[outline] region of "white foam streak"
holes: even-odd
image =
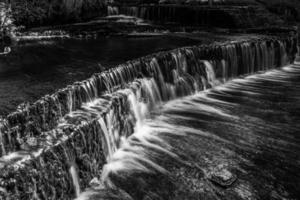
[[[69,170],[70,173],[72,178],[73,184],[75,191],[76,196],[77,198],[80,194],[80,187],[79,178],[77,172],[77,171],[74,165],[72,165]]]

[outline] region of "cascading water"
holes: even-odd
[[[102,183],[96,188],[116,190],[126,198],[143,199],[147,191],[146,186],[153,181],[153,177],[162,176],[162,184],[168,184],[169,180],[164,178],[169,176],[170,171],[163,163],[174,160],[188,167],[200,169],[201,168],[190,164],[181,158],[181,154],[173,151],[173,147],[169,141],[164,138],[170,130],[176,137],[182,138],[186,134],[179,125],[173,127],[162,117],[158,115],[160,111],[165,112],[164,104],[169,105],[168,101],[189,95],[196,95],[200,91],[215,87],[235,77],[260,71],[282,66],[293,60],[296,44],[296,38],[290,37],[286,38],[268,37],[245,41],[183,48],[167,52],[163,52],[129,62],[103,73],[97,74],[85,81],[76,83],[17,111],[3,120],[1,128],[1,158],[0,167],[3,172],[0,176],[0,191],[5,190],[1,197],[19,198],[23,191],[31,191],[33,184],[37,188],[34,193],[28,192],[24,198],[29,199],[36,196],[40,198],[65,199],[77,196],[82,189],[88,187],[90,181],[102,173]],[[127,180],[136,184],[143,184],[139,181],[135,182],[135,177],[129,174],[134,174],[145,180],[144,189],[133,192],[122,184]],[[236,119],[236,117],[204,103],[200,106],[211,114],[212,119],[214,114],[225,118]],[[222,141],[228,141],[205,132],[198,132],[192,128],[187,128],[188,132]],[[188,111],[197,111],[195,105],[188,103],[182,106]],[[25,184],[15,186],[16,181],[23,182],[23,180],[32,180]],[[82,194],[87,198],[91,195],[100,193],[94,191]],[[212,102],[220,102],[207,97]],[[104,162],[108,163],[103,169]],[[163,154],[167,160],[162,159]],[[153,186],[149,191],[155,190]],[[163,196],[167,194],[158,194]]]
[[[107,12],[108,16],[114,15],[118,15],[119,13],[118,8],[113,6],[108,6],[107,10],[108,8],[108,14]]]
[[[70,173],[72,177],[73,184],[75,189],[75,193],[77,197],[80,195],[80,187],[78,175],[76,170],[75,166],[72,165],[70,168]]]
[[[265,24],[271,24],[278,25],[278,23],[282,23],[281,19],[274,15],[267,15],[268,11],[261,7],[253,5],[249,7],[249,1],[247,6],[207,6],[207,2],[204,6],[199,5],[199,1],[192,7],[185,4],[146,4],[124,5],[115,3],[115,6],[108,6],[108,15],[122,15],[131,16],[158,23],[165,24],[179,24],[185,26],[195,26],[214,27],[239,28],[243,27],[247,28],[251,27],[253,28],[261,26]]]
[[[270,156],[270,152],[276,154],[279,158],[268,157],[260,158],[270,163],[274,159],[282,160],[286,164],[300,151],[293,138],[300,129],[298,125],[290,127],[297,119],[287,119],[279,124],[273,119],[265,118],[268,114],[263,110],[275,103],[273,98],[282,92],[280,91],[268,91],[281,85],[281,91],[293,81],[295,88],[288,90],[291,100],[291,105],[284,105],[284,113],[280,107],[269,111],[281,119],[292,116],[293,103],[299,101],[299,82],[300,70],[299,66],[292,65],[284,68],[257,75],[249,76],[244,79],[234,79],[226,84],[205,92],[198,93],[186,98],[169,102],[162,106],[151,118],[140,115],[145,103],[139,100],[139,95],[129,98],[130,106],[132,110],[142,123],[137,123],[134,134],[127,138],[109,160],[102,173],[102,182],[113,194],[115,190],[121,191],[117,199],[152,199],[182,199],[184,195],[174,196],[174,190],[169,191],[167,186],[160,188],[160,181],[165,181],[166,177],[179,184],[191,184],[189,178],[184,177],[188,183],[183,183],[176,179],[172,173],[179,173],[177,168],[167,168],[170,159],[182,166],[189,169],[187,173],[192,169],[198,171],[201,175],[198,180],[192,180],[206,189],[203,194],[215,200],[217,194],[225,197],[247,199],[251,198],[258,199],[262,198],[262,191],[256,184],[260,182],[255,177],[251,177],[251,183],[246,176],[246,169],[259,174],[264,165],[252,163],[251,158],[247,158],[247,154],[266,154]],[[297,193],[297,186],[284,189],[285,194],[280,194],[275,183],[268,182],[271,177],[284,175],[272,172],[259,179],[268,185],[267,191],[276,193],[278,199],[289,197],[293,198]],[[239,174],[241,181],[231,189],[236,195],[229,192],[221,193],[221,189],[206,182],[208,180],[227,187],[225,180],[233,178],[232,171]],[[102,185],[82,194],[78,199],[89,199],[98,198],[109,199],[113,196],[103,196]],[[299,169],[297,164],[288,164],[287,168],[295,172]],[[284,179],[276,177],[277,183],[286,184]],[[200,161],[193,158],[195,154],[202,157]],[[280,141],[273,144],[275,137],[281,137]],[[257,96],[265,101],[257,104]],[[275,168],[280,170],[281,164],[275,164]],[[160,189],[153,190],[153,183]],[[296,183],[297,177],[289,177]],[[198,199],[197,194],[189,199]],[[282,100],[278,100],[277,104],[282,105]],[[219,173],[224,174],[219,177],[214,177]],[[259,110],[254,110],[257,105]],[[222,159],[218,158],[222,154]],[[274,136],[270,135],[269,130]]]

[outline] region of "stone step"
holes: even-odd
[[[121,95],[110,95],[103,98],[107,101],[102,107],[102,113],[99,113],[97,117],[86,120],[81,120],[79,125],[68,126],[45,133],[36,139],[27,150],[20,151],[11,153],[0,158],[0,199],[71,199],[75,198],[78,191],[77,184],[82,188],[88,187],[90,181],[95,177],[99,177],[103,166],[106,162],[108,151],[105,135],[105,131],[98,120],[103,120],[104,123],[108,124],[107,120],[113,115],[124,118],[121,114],[127,115],[126,106],[122,106],[126,97]],[[110,122],[113,126],[120,126],[121,120],[116,122],[117,124]],[[131,130],[123,124],[124,129]],[[125,131],[120,129],[119,132],[122,133]]]

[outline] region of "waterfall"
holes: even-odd
[[[247,149],[250,151],[257,151],[255,141],[248,141],[246,148],[243,141],[233,142],[224,136],[189,127],[186,123],[193,124],[193,121],[199,120],[196,116],[204,115],[204,119],[207,124],[211,122],[209,117],[213,118],[217,116],[218,120],[225,123],[245,123],[237,116],[229,114],[235,105],[219,98],[230,96],[231,92],[235,91],[250,95],[261,95],[266,91],[262,91],[260,84],[260,80],[267,80],[273,82],[282,82],[287,84],[292,73],[296,79],[299,75],[299,66],[295,67],[287,67],[283,70],[275,70],[260,75],[248,76],[246,80],[240,79],[236,79],[215,90],[211,90],[206,94],[200,93],[194,95],[180,100],[170,101],[163,106],[165,114],[152,119],[146,119],[145,114],[141,124],[137,123],[133,135],[129,136],[127,139],[113,155],[104,167],[102,174],[102,181],[106,187],[112,191],[124,190],[134,199],[141,199],[137,191],[142,192],[144,196],[151,195],[155,192],[154,197],[158,196],[164,199],[172,199],[172,196],[163,197],[164,194],[156,190],[151,192],[151,184],[155,184],[161,190],[168,190],[165,188],[160,188],[160,181],[166,177],[171,177],[170,172],[162,163],[166,160],[173,159],[189,168],[194,168],[199,171],[204,173],[207,178],[211,177],[210,172],[198,166],[194,166],[180,157],[180,145],[177,143],[185,143],[183,138],[186,137],[196,136],[205,139],[209,139],[227,144],[230,146],[241,145],[235,148]],[[82,194],[79,199],[91,199],[104,191],[95,188]],[[139,101],[136,95],[130,106],[133,112],[140,117],[140,113],[136,113],[137,110],[144,106],[144,102]],[[176,146],[178,150],[164,139],[167,136],[171,136],[177,139]],[[226,171],[227,178],[231,180],[231,173]],[[221,92],[217,97],[211,97],[208,94],[217,94]],[[155,182],[151,182],[151,176],[156,177]],[[146,174],[150,174],[148,178],[141,178]],[[277,147],[272,147],[274,152],[278,151]],[[240,131],[239,129],[241,125],[237,125],[236,131]],[[194,115],[184,115],[186,112]],[[264,136],[267,141],[270,136]],[[121,194],[118,199],[124,198]],[[242,137],[248,138],[241,133]],[[244,89],[240,92],[240,87]],[[257,134],[262,134],[259,130]],[[144,191],[145,187],[149,190]],[[229,157],[232,156],[229,151]],[[232,135],[233,138],[238,136]],[[290,145],[294,145],[292,141]],[[205,150],[206,146],[202,148]]]
[[[5,130],[6,125],[6,121],[4,119],[0,118],[0,141],[1,149],[0,147],[1,152],[0,150],[0,155],[6,155],[6,152],[4,144],[2,131]]]
[[[119,10],[118,7],[110,6],[108,6],[108,16],[114,15],[118,15],[119,14]]]
[[[268,36],[255,38],[238,42],[230,42],[181,48],[151,55],[128,62],[104,72],[96,74],[84,81],[75,83],[50,95],[44,97],[31,105],[24,106],[1,121],[0,138],[2,146],[0,167],[5,173],[0,174],[0,188],[8,188],[8,194],[4,197],[15,197],[19,194],[2,184],[11,179],[21,183],[34,175],[38,191],[49,198],[66,198],[75,197],[66,183],[71,183],[73,190],[77,195],[81,188],[86,188],[92,178],[99,177],[99,173],[102,169],[102,180],[105,186],[112,189],[118,187],[114,178],[122,176],[133,171],[144,173],[156,173],[167,174],[168,170],[159,164],[159,157],[155,154],[162,154],[173,159],[178,159],[178,155],[172,153],[172,147],[156,134],[171,129],[164,123],[155,125],[150,119],[153,115],[157,114],[166,102],[218,86],[238,76],[279,67],[292,62],[296,51],[297,38],[287,37]],[[21,184],[17,190],[31,191],[32,181],[27,184]],[[77,162],[71,166],[65,163],[68,158],[65,152],[69,152],[74,157],[71,162]],[[8,159],[4,156],[9,155],[16,151],[20,156],[16,159]],[[43,181],[52,174],[56,177],[48,181]],[[33,155],[28,149],[34,149],[37,153]],[[33,194],[29,192],[25,198],[31,198]],[[148,149],[154,150],[154,154],[149,155]],[[174,129],[174,134],[181,135],[179,131]],[[56,187],[63,188],[56,191]],[[219,114],[216,110],[210,109]]]
[[[75,166],[72,165],[70,168],[70,171],[69,169],[72,179],[75,190],[76,197],[78,197],[80,194],[80,187],[78,175],[76,170]]]
[[[145,4],[141,5],[117,5],[114,7],[110,6],[108,7],[109,15],[114,14],[131,16],[162,24],[179,24],[185,26],[198,26],[211,27],[236,28],[251,28],[262,27],[266,24],[279,25],[284,23],[278,16],[270,14],[269,11],[264,8],[252,5],[253,6],[212,6],[214,7],[196,5],[192,7],[184,4],[179,5],[179,4]]]

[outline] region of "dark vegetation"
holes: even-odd
[[[102,16],[106,15],[106,4],[104,0],[71,0],[67,1],[59,0],[16,0],[11,2],[12,12],[14,19],[16,25],[22,25],[28,27],[50,25],[54,25],[64,23],[68,23],[81,21],[88,20],[95,17]]]
[[[290,23],[299,22],[300,20],[300,1],[298,0],[271,0],[273,1],[265,0],[257,0],[257,1],[269,9],[269,11],[270,11],[280,16],[286,21]]]

